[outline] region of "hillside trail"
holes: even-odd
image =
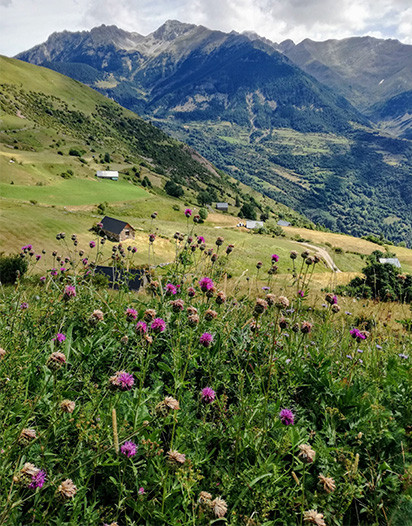
[[[299,242],[298,245],[303,245],[316,251],[322,258],[326,263],[331,270],[335,272],[340,273],[341,271],[335,264],[332,258],[328,252],[324,249],[308,243],[303,242]]]

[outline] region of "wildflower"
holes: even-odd
[[[40,255],[36,255],[36,259],[35,257],[36,261],[39,261],[40,260],[42,256]]]
[[[202,236],[198,236],[197,239],[197,243],[199,244],[203,243],[204,245],[205,241],[205,238]]]
[[[21,303],[19,308],[22,310],[24,310],[28,309],[29,306],[27,302],[23,302]]]
[[[350,355],[346,355],[346,359],[347,358],[351,360],[354,358]]]
[[[275,254],[272,254],[271,258],[272,262],[278,262],[279,260],[279,256]]]
[[[64,296],[63,294],[63,299],[67,301],[71,299],[72,298],[76,297],[76,291],[74,286],[69,285],[65,287]]]
[[[305,321],[303,321],[301,325],[301,329],[300,329],[303,334],[306,334],[310,333],[313,327],[313,324],[309,322]]]
[[[89,244],[90,248],[94,248],[96,245],[95,241],[90,241]]]
[[[218,256],[216,253],[213,253],[211,257],[211,260],[213,263],[217,260]]]
[[[147,324],[143,321],[139,321],[136,325],[135,329],[138,334],[142,335],[146,333],[147,331]]]
[[[4,357],[6,354],[6,350],[2,348],[0,348],[0,359],[4,358]]]
[[[211,504],[214,514],[217,518],[221,518],[224,517],[227,512],[227,506],[226,502],[222,499],[218,497],[213,500]]]
[[[31,441],[37,438],[36,430],[32,429],[23,429],[21,432],[18,440],[20,444],[26,445]]]
[[[360,331],[359,329],[355,328],[354,328],[349,331],[352,337],[357,339],[358,343],[359,342],[366,339],[369,335],[370,334],[366,331]]]
[[[348,311],[345,311],[345,314],[349,316],[353,314],[352,313]]]
[[[180,467],[184,464],[186,460],[186,456],[185,455],[180,453],[176,450],[169,450],[167,453],[167,460],[170,466],[176,468]]]
[[[133,375],[124,371],[117,371],[114,376],[110,377],[109,381],[112,386],[119,389],[124,391],[132,389],[134,383],[134,379]]]
[[[180,407],[179,403],[175,398],[168,396],[162,401],[157,404],[155,408],[155,412],[159,415],[165,417],[172,411],[176,411],[180,409]]]
[[[188,209],[185,209],[184,213],[187,218],[191,217],[192,214],[192,210],[190,208],[186,208]]]
[[[71,479],[66,479],[58,486],[58,490],[57,490],[60,496],[61,497],[65,499],[69,499],[74,497],[77,492],[77,488],[76,486]]]
[[[226,249],[226,254],[228,255],[233,251],[234,247],[234,245],[233,244],[229,244]]]
[[[309,463],[313,462],[315,458],[316,454],[316,452],[307,444],[301,444],[303,445],[299,445],[300,452],[297,456],[301,457]]]
[[[188,322],[189,326],[194,327],[199,323],[200,319],[198,315],[197,314],[193,314],[188,317]]]
[[[315,260],[313,256],[308,256],[305,260],[306,265],[309,265],[307,266],[314,264]]]
[[[310,510],[304,512],[304,521],[307,522],[314,524],[318,526],[326,526],[326,524],[324,520],[323,519],[324,515],[320,513],[317,512],[317,510]]]
[[[216,240],[216,242],[215,242],[217,246],[221,246],[223,244],[224,240],[224,238],[219,236]]]
[[[149,242],[152,243],[154,242],[156,238],[156,234],[153,233],[149,235]]]
[[[294,423],[294,415],[291,410],[287,409],[282,409],[279,414],[280,419],[283,424],[286,425],[293,425]]]
[[[129,458],[135,456],[136,452],[137,452],[137,448],[136,444],[132,441],[126,441],[121,447],[120,449],[121,453],[128,457]]]
[[[325,297],[325,301],[331,305],[334,305],[338,303],[338,301],[337,296],[331,293],[327,293]]]
[[[207,348],[208,347],[209,347],[213,340],[213,338],[212,334],[205,332],[200,336],[200,340],[199,340],[201,345]]]
[[[281,317],[278,322],[281,329],[287,329],[289,326],[289,320],[284,317]]]
[[[40,283],[43,284],[46,282],[46,278],[47,277],[43,276],[41,277],[40,278]]]
[[[164,320],[161,318],[155,318],[152,322],[150,326],[151,330],[156,333],[160,333],[164,332],[166,328],[166,324]]]
[[[187,291],[189,297],[193,298],[195,296],[196,292],[194,288],[193,287],[189,287]]]
[[[198,501],[200,505],[210,504],[210,503],[212,499],[212,495],[209,493],[205,491],[201,491],[199,494]]]
[[[141,495],[145,494],[145,491],[143,487],[140,487],[138,490],[138,494]]]
[[[54,344],[59,344],[65,341],[66,340],[66,336],[62,333],[57,333],[57,334],[53,339],[53,341],[56,343]]]
[[[269,293],[266,296],[267,305],[272,306],[274,305],[276,301],[276,297],[275,294]]]
[[[224,292],[223,291],[219,291],[217,294],[216,299],[217,300],[215,300],[218,305],[222,305],[226,300],[226,296]]]
[[[74,410],[76,405],[75,402],[67,399],[64,399],[60,404],[60,408],[63,412],[71,414]]]
[[[89,319],[89,322],[96,325],[98,322],[103,321],[104,317],[104,315],[102,311],[100,310],[94,310]]]
[[[212,298],[216,291],[216,289],[213,285],[213,287],[209,289],[206,293],[206,297],[211,298]]]
[[[406,360],[407,358],[408,360],[409,356],[403,353],[398,354],[399,357]]]
[[[195,223],[199,223],[201,218],[200,219],[200,215],[196,214],[195,216],[194,214],[193,220]]]
[[[53,352],[49,357],[46,363],[47,366],[52,370],[57,370],[61,368],[62,366],[66,364],[66,357],[64,353],[58,352]]]
[[[379,350],[382,350],[382,346],[378,344],[376,344],[376,348]]]
[[[214,288],[214,284],[212,279],[207,277],[203,277],[199,282],[199,285],[202,291],[202,292],[206,292]]]
[[[310,253],[308,250],[305,250],[305,251],[301,253],[301,257],[304,259],[307,259],[305,258],[309,257]]]
[[[43,470],[38,469],[37,473],[36,473],[32,475],[31,483],[28,486],[28,488],[33,489],[42,488],[45,482],[46,478],[46,472]]]
[[[171,283],[168,283],[165,288],[166,295],[175,295],[177,294],[177,290],[176,286]]]
[[[212,388],[208,387],[206,387],[202,389],[201,394],[201,399],[204,403],[208,404],[212,403],[215,399],[216,393],[215,395],[215,391]]]
[[[266,300],[259,298],[258,298],[255,305],[253,314],[255,315],[253,316],[258,316],[262,314],[268,308],[268,304]]]
[[[338,305],[337,304],[333,304],[331,307],[332,312],[337,313],[341,310],[341,307]]]
[[[275,304],[275,306],[279,309],[287,309],[289,306],[289,300],[284,296],[279,296]]]
[[[151,322],[156,316],[156,311],[153,309],[147,309],[144,313],[144,320],[147,322]]]
[[[125,314],[128,322],[129,320],[130,322],[136,320],[138,314],[136,310],[132,308],[127,308],[125,312]]]
[[[291,251],[290,254],[290,258],[293,260],[297,258],[298,254],[298,252],[296,251]]]
[[[219,314],[215,311],[211,309],[209,309],[205,311],[205,318],[207,321],[211,321],[217,317],[218,315]]]
[[[324,475],[320,474],[318,478],[319,478],[319,481],[323,484],[324,490],[328,493],[335,491],[336,487],[334,479],[330,477],[325,477]]]
[[[259,270],[263,265],[264,264],[260,261],[258,261],[256,265],[256,268]]]

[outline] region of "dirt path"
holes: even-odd
[[[299,245],[303,245],[316,251],[316,252],[325,262],[331,270],[340,273],[341,271],[342,270],[338,269],[329,253],[324,249],[308,243],[302,242],[303,243],[298,243]]]

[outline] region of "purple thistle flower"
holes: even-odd
[[[135,455],[137,451],[137,445],[132,441],[126,441],[121,447],[120,449],[121,453],[125,455],[129,458],[135,456]]]
[[[36,261],[39,261],[40,260],[42,256],[40,255],[36,255]]]
[[[51,276],[57,276],[58,272],[57,273],[57,269],[53,268],[50,272]]]
[[[143,321],[139,321],[136,325],[136,332],[142,335],[146,333],[147,331],[147,324]]]
[[[157,333],[161,333],[165,331],[166,325],[165,321],[161,318],[155,318],[152,322],[150,327],[151,329],[152,330]]]
[[[143,487],[140,487],[138,490],[138,494],[141,495],[145,494],[145,491]]]
[[[189,287],[187,291],[188,292],[188,296],[192,298],[193,297],[195,296],[196,292],[194,288],[193,287]]]
[[[282,409],[279,414],[280,419],[283,424],[288,426],[289,425],[293,425],[294,423],[294,415],[292,411],[288,409]]]
[[[23,302],[21,303],[19,308],[22,310],[24,310],[28,309],[29,306],[27,302]]]
[[[90,248],[94,248],[96,245],[95,241],[90,241],[89,244]]]
[[[338,303],[338,299],[336,295],[334,295],[332,299],[332,303],[330,304],[335,305]]]
[[[138,314],[136,310],[132,308],[127,308],[125,312],[126,317],[128,321],[133,321],[137,319],[137,314]]]
[[[40,277],[40,282],[43,283],[46,281],[46,277],[45,276],[41,276],[43,277]]]
[[[209,333],[206,332],[201,335],[199,340],[200,344],[207,348],[207,347],[211,346],[210,345],[213,341],[213,335]]]
[[[215,399],[216,393],[215,395],[215,391],[212,388],[208,387],[206,387],[202,389],[201,394],[201,399],[204,403],[208,404],[212,403]]]
[[[210,290],[214,287],[214,283],[212,279],[207,277],[204,277],[200,279],[199,284],[200,287],[203,292],[206,292]]]
[[[271,256],[272,262],[278,262],[279,260],[279,256],[275,254],[271,254],[273,255]]]
[[[63,267],[61,267],[60,270],[61,274],[62,273],[66,272],[67,269]]]
[[[59,344],[65,341],[66,340],[66,336],[62,333],[57,333],[57,334],[53,339],[53,341],[57,344]]]
[[[85,265],[87,265],[88,261],[88,258],[83,258],[82,260],[82,264]]]
[[[184,213],[187,218],[191,217],[192,214],[192,210],[190,208],[186,208],[188,209],[185,209]]]
[[[169,295],[175,295],[177,293],[177,289],[176,286],[171,283],[168,283],[165,288],[166,290],[166,294]]]
[[[103,223],[100,222],[96,224],[97,228],[102,229],[103,227]]]
[[[123,390],[129,390],[133,387],[134,383],[134,378],[132,374],[126,372],[122,372],[118,375],[117,380],[118,386]]]
[[[65,287],[64,296],[65,299],[68,299],[76,297],[76,291],[74,286],[69,285]]]
[[[198,236],[197,239],[198,244],[205,243],[205,238],[202,236]]]
[[[46,473],[44,470],[40,470],[34,475],[32,475],[32,482],[27,486],[31,489],[42,488],[45,482],[46,478]]]
[[[299,296],[303,298],[305,293],[304,292],[303,290],[298,290],[298,294],[297,292],[298,296]]]

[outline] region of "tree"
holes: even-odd
[[[168,180],[166,183],[164,188],[167,194],[171,196],[176,197],[178,198],[183,196],[184,195],[184,191],[182,187],[171,180]]]
[[[104,155],[104,162],[106,163],[110,163],[111,161],[111,157],[109,153],[107,151]]]
[[[252,220],[256,220],[256,212],[254,206],[250,203],[244,203],[241,208],[239,212],[239,217],[248,219]]]

